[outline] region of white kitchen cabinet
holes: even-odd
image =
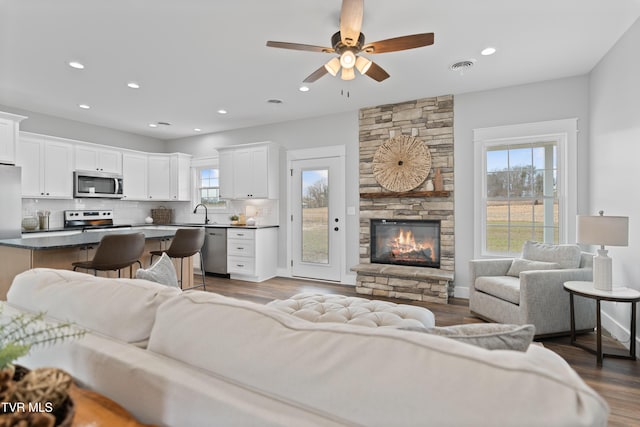
[[[123,191],[123,200],[148,200],[148,193],[147,184],[148,180],[147,161],[148,156],[146,153],[132,152],[124,152],[122,156]]]
[[[172,201],[191,201],[191,174],[190,170],[191,164],[191,156],[183,153],[171,153],[170,163],[171,187],[170,189]]]
[[[233,199],[235,195],[233,182],[234,182],[233,174],[234,170],[233,163],[233,157],[234,151],[230,149],[228,150],[219,150],[219,193],[221,199]]]
[[[277,232],[278,228],[273,227],[267,228],[251,229],[241,228],[229,228],[227,231],[227,270],[232,279],[242,280],[256,282],[260,282],[276,276],[277,256]]]
[[[9,164],[15,164],[16,160],[16,147],[19,136],[19,122],[28,117],[2,112],[0,112],[0,163]]]
[[[122,151],[110,149],[96,145],[75,144],[75,170],[97,171],[122,174]]]
[[[17,149],[16,164],[22,167],[22,197],[27,198],[46,198],[69,199],[73,197],[73,145],[61,139],[35,134],[21,133]]]
[[[171,200],[171,175],[170,171],[171,167],[171,156],[164,154],[150,154],[147,161],[148,173],[148,180],[147,184],[148,192],[148,200],[167,201]]]
[[[277,199],[279,183],[278,177],[279,151],[278,147],[272,143],[257,143],[219,149],[220,159],[220,189],[222,198],[237,199]]]
[[[126,150],[123,154],[123,200],[181,201],[188,201],[192,198],[190,192],[191,186],[190,165],[192,156],[182,153],[164,154],[160,153],[154,154]]]

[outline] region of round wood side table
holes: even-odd
[[[570,293],[571,339],[571,344],[597,355],[597,365],[601,367],[604,356],[610,357],[636,360],[636,304],[640,299],[640,292],[631,288],[623,287],[615,287],[610,291],[599,290],[594,288],[593,282],[585,281],[569,281],[564,283],[564,289]],[[631,304],[630,343],[629,355],[603,353],[602,346],[601,307],[601,301],[625,302]],[[588,347],[576,342],[575,326],[574,295],[596,300],[596,312],[597,316],[596,333],[597,340],[596,349]]]

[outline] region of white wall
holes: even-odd
[[[455,221],[455,296],[468,297],[470,279],[468,265],[469,260],[474,258],[473,238],[474,234],[474,164],[473,129],[478,128],[572,118],[578,117],[578,212],[586,212],[588,205],[588,183],[590,172],[587,168],[589,156],[588,149],[589,119],[589,81],[587,75],[529,84],[486,91],[454,95]]]
[[[0,110],[29,117],[20,123],[20,129],[24,131],[71,139],[100,144],[149,152],[165,152],[165,142],[162,140],[125,132],[105,127],[79,122],[6,106],[0,105]]]
[[[640,264],[637,259],[640,248],[640,201],[638,187],[640,180],[640,83],[640,56],[637,51],[640,44],[640,20],[638,20],[608,53],[593,70],[590,77],[590,113],[591,121],[590,162],[588,168],[590,175],[590,200],[588,212],[594,214],[599,210],[604,210],[606,215],[620,215],[629,217],[629,247],[607,247],[613,260],[613,284],[620,284],[640,290]],[[623,342],[628,340],[630,304],[610,303],[603,302],[604,326]]]
[[[196,136],[168,141],[166,148],[169,152],[178,151],[198,156],[211,156],[216,154],[216,148],[262,141],[272,141],[284,149],[280,159],[280,219],[278,268],[284,271],[287,267],[286,242],[287,228],[286,213],[287,199],[286,182],[288,178],[285,150],[344,145],[346,153],[345,159],[346,167],[345,181],[346,191],[346,207],[355,207],[357,213],[359,201],[358,172],[358,111],[248,128]],[[347,216],[345,211],[346,225],[346,259],[344,276],[355,276],[348,270],[359,262],[359,219],[357,215]]]

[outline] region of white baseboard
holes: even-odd
[[[291,278],[290,271],[288,268],[277,268],[276,275],[279,277]]]
[[[341,282],[341,284],[353,286],[356,286],[356,282],[357,274],[355,273],[347,273],[343,278]]]
[[[630,333],[629,329],[621,324],[615,319],[610,315],[602,310],[601,315],[602,326],[604,330],[611,334],[611,336],[617,340],[628,349],[630,348]],[[640,341],[636,336],[636,356],[639,356],[640,350]]]
[[[454,289],[454,297],[457,298],[469,299],[469,287],[455,286]]]
[[[356,285],[356,279],[357,275],[354,273],[347,273],[343,278],[339,284],[345,285],[354,286]],[[291,275],[290,269],[286,268],[278,268],[275,274],[279,277],[290,278],[296,278]],[[315,280],[313,279],[303,279],[306,280]],[[317,279],[318,281],[322,281],[322,279]],[[330,283],[336,283],[335,281]]]

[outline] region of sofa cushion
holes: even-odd
[[[519,305],[520,301],[520,280],[518,277],[508,276],[481,276],[476,278],[475,285],[476,290],[480,291],[506,301]]]
[[[156,310],[159,305],[170,298],[181,293],[181,289],[169,287],[145,280],[135,279],[118,279],[98,277],[84,273],[55,269],[37,268],[21,273],[15,277],[7,295],[7,300],[10,305],[33,312],[45,312],[49,318],[61,321],[70,321],[81,327],[130,343],[148,340],[155,317]]]
[[[526,271],[539,270],[549,270],[560,269],[560,264],[553,262],[533,261],[525,259],[515,258],[512,263],[506,275],[509,276],[519,277],[520,272]]]
[[[372,328],[336,323],[311,323],[259,304],[231,299],[207,292],[189,291],[171,299],[159,307],[147,350],[184,362],[226,381],[342,421],[346,425],[389,426],[414,426],[418,420],[428,420],[430,425],[478,425],[478,414],[499,414],[500,425],[523,425],[521,420],[535,420],[535,425],[604,425],[607,411],[605,403],[571,369],[562,358],[547,349],[531,346],[527,352],[490,351],[443,337],[387,328]],[[430,398],[429,396],[455,396],[455,399]],[[460,410],[460,400],[465,402],[464,412]]]
[[[522,258],[533,261],[553,262],[559,264],[560,268],[567,269],[577,268],[580,266],[581,254],[581,250],[579,246],[575,244],[563,244],[559,245],[549,244],[531,241],[526,241],[523,246],[522,254]]]
[[[179,287],[176,270],[171,260],[166,253],[163,253],[161,257],[150,267],[147,269],[141,269],[136,270],[136,278],[143,279],[174,287]]]
[[[517,325],[493,323],[479,323],[477,324],[468,324],[445,327],[422,328],[416,327],[400,328],[402,329],[443,336],[490,350],[505,350],[526,351],[531,343],[535,334],[535,327],[532,325]]]

